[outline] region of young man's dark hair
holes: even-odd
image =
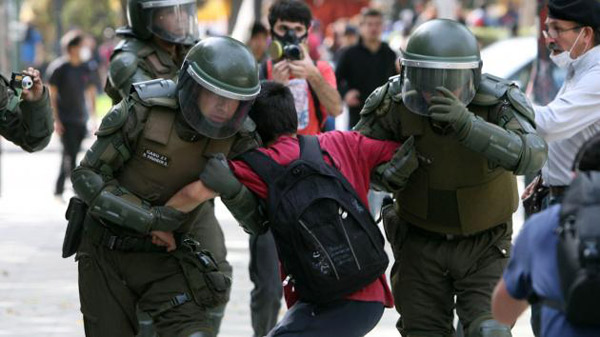
[[[251,30],[251,38],[252,38],[260,34],[263,34],[268,35],[268,31],[266,27],[261,23],[257,21],[257,22],[254,23]]]
[[[310,9],[305,2],[297,0],[278,0],[270,7],[268,17],[269,23],[272,30],[276,22],[279,19],[283,21],[300,22],[304,24],[307,28],[310,27],[312,19],[312,14]]]
[[[281,135],[290,134],[295,134],[298,126],[297,116],[293,96],[289,88],[279,83],[272,81],[263,81],[261,87],[261,91],[257,97],[249,113],[250,118],[256,123],[258,132],[263,142],[267,144],[277,139]],[[279,116],[274,119],[273,116]]]
[[[83,41],[83,34],[78,30],[72,30],[63,35],[63,36],[60,41],[62,49],[66,52],[67,52],[72,48],[79,46]]]
[[[580,171],[600,171],[600,134],[590,139],[584,143],[578,152],[575,158],[573,165],[573,171],[579,170]]]
[[[366,7],[361,10],[361,19],[363,19],[366,17],[383,17],[383,13],[379,10],[374,8]]]
[[[75,35],[67,44],[67,50],[71,49],[71,48],[79,46],[83,40],[83,37],[80,35]]]

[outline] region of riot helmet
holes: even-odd
[[[402,97],[404,105],[411,111],[417,114],[428,116],[428,110],[432,96],[439,95],[436,88],[444,87],[452,91],[459,100],[466,105],[470,103],[474,97],[480,81],[482,64],[477,40],[467,27],[455,21],[444,19],[435,19],[424,23],[415,30],[411,35],[405,50],[401,50],[402,80]]]
[[[179,74],[178,85],[178,98],[182,115],[187,124],[200,134],[211,138],[220,139],[230,137],[238,131],[246,119],[251,106],[260,89],[257,64],[251,52],[244,44],[230,37],[211,37],[201,41],[191,48],[186,57]]]
[[[127,11],[128,24],[135,35],[142,39],[149,39],[153,34],[163,40],[177,44],[186,44],[190,45],[196,42],[199,38],[196,0],[128,0]]]

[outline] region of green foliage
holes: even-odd
[[[48,53],[47,62],[56,56],[53,49],[55,42],[61,38],[57,33],[57,18],[60,18],[63,34],[72,28],[77,28],[95,37],[100,43],[102,40],[102,33],[104,29],[109,26],[115,28],[125,24],[125,17],[122,10],[122,3],[127,0],[24,0],[23,6],[29,6],[33,12],[33,22],[43,36],[45,49]]]
[[[78,28],[91,35],[97,38],[101,37],[104,29],[109,26],[114,27],[121,24],[121,14],[112,10],[110,0],[67,0],[64,3],[61,13],[61,20],[66,31],[70,28]]]

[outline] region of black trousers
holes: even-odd
[[[57,195],[61,195],[64,190],[65,179],[70,176],[71,171],[77,166],[76,157],[81,148],[81,144],[87,132],[86,124],[72,123],[64,123],[64,132],[61,136],[61,141],[63,145],[62,158],[58,177],[56,182],[55,193]]]
[[[283,292],[282,283],[279,273],[279,265],[277,252],[274,239],[270,230],[263,235],[250,235],[250,257],[249,272],[250,278],[254,285],[254,289],[251,292],[251,299],[250,303],[252,324],[255,337],[260,337],[264,336],[276,325],[281,304],[281,300]]]

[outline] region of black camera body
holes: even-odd
[[[25,89],[29,89],[33,87],[33,79],[28,75],[21,73],[17,73],[13,72],[11,76],[10,85],[13,89],[17,90],[18,89],[22,90]]]
[[[296,44],[287,44],[283,46],[283,57],[291,61],[298,60],[302,59],[302,50],[300,46]]]

